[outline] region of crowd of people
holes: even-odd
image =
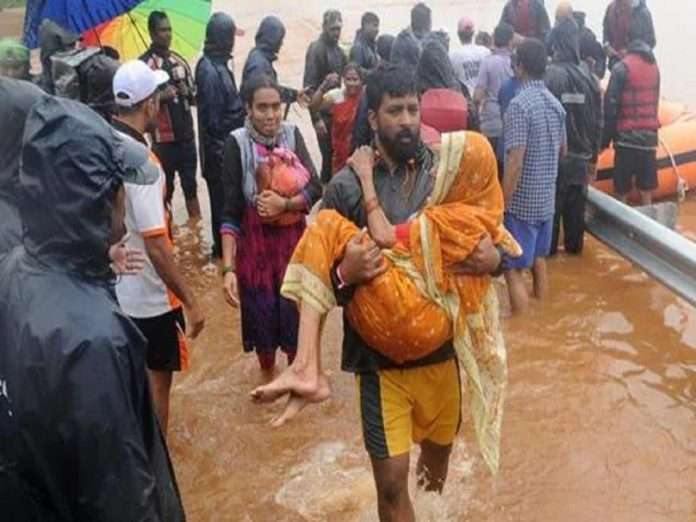
[[[562,1],[552,23],[542,0],[509,0],[492,34],[476,30],[474,16],[461,17],[456,27],[459,45],[451,44],[448,32],[433,30],[431,8],[420,2],[411,11],[411,24],[395,36],[380,34],[380,16],[365,12],[349,53],[341,47],[342,13],[331,8],[323,14],[321,35],[307,48],[303,83],[295,88],[281,84],[274,65],[287,35],[283,21],[271,15],[261,21],[239,83],[230,65],[238,29],[231,15],[216,12],[208,23],[202,55],[193,69],[172,47],[174,28],[165,12],[153,11],[148,20],[151,46],[139,59],[121,63],[114,49],[82,47],[77,36],[47,20],[41,26],[41,76],[30,76],[30,52],[17,41],[0,40],[0,117],[8,127],[0,139],[0,305],[0,505],[10,520],[185,520],[185,516],[166,444],[172,374],[188,367],[187,338],[196,338],[205,327],[204,315],[174,256],[171,220],[172,197],[178,175],[189,218],[201,220],[197,174],[199,165],[210,198],[212,255],[219,259],[224,295],[229,305],[240,308],[243,350],[255,353],[267,383],[250,392],[258,404],[288,398],[275,426],[291,420],[305,405],[326,400],[332,391],[322,368],[320,337],[326,314],[337,305],[344,309],[341,369],[356,375],[364,443],[372,464],[381,521],[415,520],[407,485],[411,447],[419,444],[418,481],[427,491],[443,491],[450,455],[462,418],[461,377],[469,384],[471,418],[484,461],[495,474],[508,369],[494,277],[505,277],[513,314],[530,306],[524,272],[533,272],[533,296],[542,300],[548,292],[546,259],[558,253],[561,236],[566,254],[582,253],[587,187],[596,174],[599,153],[611,144],[615,147],[614,190],[623,201],[635,185],[646,205],[657,185],[656,159],[660,73],[653,51],[656,43],[652,19],[644,0],[613,0],[606,9],[603,44],[586,25],[585,14]],[[317,169],[299,127],[286,119],[292,103],[308,109],[322,156]],[[287,357],[287,369],[276,375],[278,349]],[[611,76],[605,93],[599,84],[608,69]]]

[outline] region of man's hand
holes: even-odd
[[[192,339],[195,339],[202,331],[205,325],[205,320],[202,312],[197,303],[196,303],[189,307],[185,307],[185,311],[187,326],[187,336]]]
[[[367,283],[387,271],[388,266],[378,246],[369,236],[366,230],[362,230],[348,242],[343,259],[340,264],[339,268],[342,280],[348,285],[359,285]]]
[[[146,256],[141,250],[127,248],[126,243],[130,237],[127,233],[119,242],[111,246],[109,250],[109,256],[112,262],[111,267],[114,273],[118,275],[135,275],[142,271],[145,265]]]
[[[233,272],[227,272],[223,278],[223,290],[227,303],[236,309],[239,305],[238,286],[236,274]]]
[[[336,87],[340,86],[340,76],[336,73],[331,73],[326,76],[322,84],[323,90],[329,90]]]
[[[166,101],[175,98],[178,94],[177,89],[172,85],[167,85],[167,87],[161,92],[160,97],[161,101]]]
[[[597,179],[597,164],[595,163],[590,163],[589,165],[588,163],[587,180],[588,184],[590,184],[596,181]]]
[[[455,274],[472,275],[476,276],[487,275],[496,271],[500,265],[501,257],[490,236],[487,233],[481,240],[474,251],[464,262],[455,265],[449,270]]]
[[[261,217],[266,220],[275,218],[281,215],[286,209],[286,198],[285,198],[270,190],[264,190],[259,196],[257,200],[257,209]]]
[[[364,190],[366,182],[368,184],[372,183],[374,174],[374,153],[372,148],[368,146],[362,146],[357,149],[348,160],[348,165],[353,168],[353,169],[359,178]]]
[[[298,92],[297,97],[297,102],[299,106],[303,109],[307,109],[310,105],[313,99],[309,95],[307,89],[303,89]]]
[[[319,138],[324,138],[328,136],[328,130],[326,125],[324,121],[320,119],[314,123],[314,127],[317,134]]]

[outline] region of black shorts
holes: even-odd
[[[654,190],[658,187],[657,178],[657,155],[656,150],[645,150],[622,147],[617,147],[616,151],[614,171],[614,192],[618,195],[624,195],[630,192],[633,187],[633,179],[635,176],[637,189],[645,192]]]
[[[186,368],[188,361],[188,354],[185,333],[185,321],[182,309],[178,308],[162,315],[150,318],[131,318],[148,341],[146,360],[148,369],[156,371],[180,371]]]
[[[159,159],[165,174],[167,185],[167,200],[171,201],[174,188],[175,175],[178,173],[186,201],[197,197],[197,163],[198,163],[196,146],[194,140],[189,141],[168,143],[161,143],[153,145],[153,150]]]

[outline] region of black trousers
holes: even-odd
[[[197,198],[197,185],[196,176],[198,160],[196,146],[194,140],[189,141],[155,144],[153,150],[161,162],[166,178],[166,199],[167,203],[171,202],[174,190],[174,183],[176,174],[178,173],[186,201]]]
[[[222,179],[222,159],[216,162],[214,161],[206,162],[203,172],[203,177],[206,182],[209,196],[211,215],[211,234],[213,241],[213,257],[222,257],[222,245],[220,229],[225,202],[224,187]]]
[[[569,254],[581,254],[584,244],[585,214],[587,195],[587,184],[570,184],[564,183],[559,179],[557,186],[556,199],[556,212],[554,216],[553,231],[550,255],[555,255],[558,249],[561,224],[563,229],[565,251]]]
[[[324,121],[327,131],[327,136],[319,136],[317,133],[317,139],[322,158],[322,164],[320,177],[323,184],[328,184],[332,177],[332,154],[333,152],[331,134],[331,127],[332,123],[331,118],[328,118],[322,115],[322,121]]]

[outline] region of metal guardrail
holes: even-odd
[[[586,224],[589,232],[599,240],[640,267],[646,272],[692,305],[696,307],[696,244],[640,212],[589,186],[588,199],[588,212]]]

